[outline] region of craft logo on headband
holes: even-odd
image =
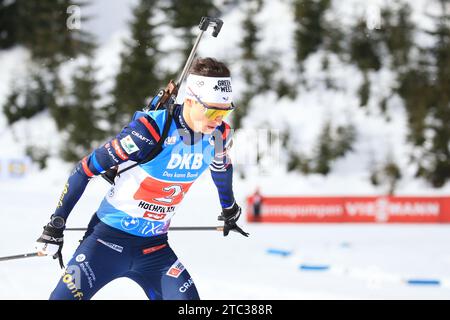
[[[232,94],[231,77],[208,77],[190,74],[187,78],[186,88],[187,88],[186,92],[188,96],[193,96],[194,93],[200,100],[206,103],[220,103],[218,104],[231,103],[232,101]]]

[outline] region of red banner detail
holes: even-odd
[[[450,197],[406,197],[383,196],[379,197],[262,197],[259,217],[254,215],[253,197],[247,197],[247,215],[248,221],[270,222],[329,223],[355,222],[360,223],[431,223],[450,222]]]

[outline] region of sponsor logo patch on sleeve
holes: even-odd
[[[169,269],[166,274],[167,275],[171,277],[178,278],[181,273],[185,270],[185,268],[182,263],[178,260],[174,262],[174,263]]]
[[[140,150],[133,140],[130,135],[127,135],[127,136],[121,139],[120,142],[121,145],[125,151],[129,154],[131,154],[135,152]]]

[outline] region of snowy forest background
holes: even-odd
[[[91,8],[100,1],[52,0],[33,1],[21,0],[0,0],[0,126],[3,132],[4,151],[27,155],[43,170],[54,157],[73,164],[123,127],[135,111],[143,108],[150,97],[180,72],[197,34],[200,17],[207,15],[223,18],[224,26],[217,40],[207,34],[199,49],[200,56],[211,55],[229,64],[232,71],[237,109],[229,121],[236,130],[236,145],[239,140],[239,129],[275,129],[282,149],[277,161],[282,176],[325,179],[348,179],[349,187],[346,191],[356,190],[362,185],[371,192],[393,193],[411,190],[450,190],[450,0],[411,1],[261,0],[244,1],[222,0],[121,0],[131,9],[129,19],[116,22],[124,24],[124,29],[100,40],[92,28],[98,15]],[[241,178],[270,173],[270,167],[262,168],[271,148],[256,149],[257,171],[237,165],[236,170]],[[114,16],[109,16],[109,23],[115,24]],[[417,188],[408,189],[413,183]]]

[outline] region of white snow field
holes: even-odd
[[[225,239],[219,231],[173,231],[169,233],[169,242],[194,279],[202,299],[450,299],[450,249],[450,226],[446,225],[295,224],[270,224],[258,225],[246,223],[242,218],[242,227],[251,234],[247,239],[233,232]],[[2,224],[0,255],[4,256],[32,252],[34,243],[48,219],[59,197],[69,167],[52,163],[53,169],[33,174],[21,180],[0,180],[0,196]],[[47,257],[33,257],[19,260],[0,262],[0,299],[47,299],[59,279],[61,273],[57,261]],[[219,209],[218,198],[209,174],[205,173],[193,186],[173,219],[172,226],[219,225],[216,220]],[[107,183],[98,179],[91,182],[69,218],[68,225],[72,227],[85,226],[108,188]],[[101,290],[93,299],[146,299],[145,294],[138,285],[125,277],[112,282]],[[67,262],[82,236],[82,232],[66,232],[63,253]],[[239,203],[244,204],[243,196],[247,193],[248,183],[235,178],[235,192]],[[441,285],[406,285],[406,279],[439,280]],[[301,266],[330,266],[327,270],[299,270]],[[269,254],[267,250],[278,250],[286,255]]]
[[[450,299],[450,225],[350,224],[247,224],[243,216],[240,225],[251,234],[248,239],[234,233],[224,238],[221,233],[212,231],[176,231],[168,233],[170,244],[192,276],[202,299]],[[437,191],[414,177],[415,168],[407,162],[412,147],[406,142],[406,114],[399,98],[390,102],[389,114],[391,121],[387,123],[376,104],[384,90],[395,83],[394,74],[385,68],[370,74],[375,98],[365,109],[359,107],[357,92],[362,81],[361,72],[354,66],[343,63],[330,54],[330,69],[326,73],[320,67],[324,52],[318,51],[305,61],[305,74],[309,90],[299,85],[299,95],[295,100],[277,99],[271,91],[256,96],[244,124],[245,129],[269,128],[277,130],[291,128],[296,134],[292,143],[301,151],[309,155],[325,120],[332,119],[338,124],[354,123],[358,134],[354,150],[334,163],[332,172],[327,176],[286,173],[283,165],[261,173],[251,167],[240,166],[234,177],[235,196],[239,204],[245,207],[245,199],[258,185],[264,195],[333,196],[339,195],[358,196],[383,194],[385,188],[370,185],[368,169],[372,161],[382,161],[389,153],[403,169],[403,176],[399,183],[397,195],[450,195],[450,182]],[[35,242],[54,210],[71,168],[52,157],[49,162],[49,168],[41,172],[34,170],[23,179],[10,179],[0,176],[0,257],[33,252]],[[97,34],[100,46],[95,56],[102,103],[108,100],[107,92],[111,89],[119,65],[123,39],[130,35],[125,22],[131,18],[129,6],[138,0],[123,0],[119,1],[95,0],[89,12],[96,17],[85,27]],[[47,299],[59,279],[61,272],[57,261],[45,256],[11,261],[0,262],[0,299]],[[263,27],[257,52],[263,55],[275,49],[281,65],[276,76],[293,81],[293,46],[291,34],[294,27],[290,0],[267,1],[263,9],[255,18]],[[53,156],[57,155],[62,139],[51,116],[45,112],[30,120],[22,120],[10,127],[0,111],[0,160],[23,156],[26,144],[48,148]],[[220,210],[217,192],[207,171],[193,186],[172,221],[172,226],[218,225],[217,216]],[[237,97],[244,91],[238,58],[239,27],[245,12],[246,2],[242,1],[238,7],[223,15],[224,26],[217,40],[208,35],[199,47],[199,53],[230,61]],[[0,107],[5,101],[12,81],[19,81],[29,65],[29,55],[22,47],[0,52]],[[68,227],[84,227],[108,189],[108,184],[99,178],[91,182],[68,220]],[[327,18],[346,24],[354,21],[356,15],[369,7],[384,4],[388,0],[335,0]],[[146,299],[145,294],[137,284],[127,279],[117,279],[101,290],[93,299]],[[414,8],[413,20],[416,25],[430,27],[427,15],[433,9],[427,0],[408,1]],[[63,254],[67,263],[82,236],[82,232],[66,232]],[[233,158],[247,154],[245,135],[236,134]],[[61,75],[63,81],[70,82],[71,71],[81,62],[82,58],[63,64]],[[320,80],[330,75],[344,91],[326,90]],[[174,36],[169,34],[161,45],[165,49],[179,46]],[[177,66],[176,55],[171,55],[162,62],[163,67]],[[421,285],[408,285],[407,279],[440,281]],[[322,266],[324,270],[306,270],[300,266]],[[241,179],[238,171],[247,172],[246,180]],[[287,156],[281,153],[281,161]]]

